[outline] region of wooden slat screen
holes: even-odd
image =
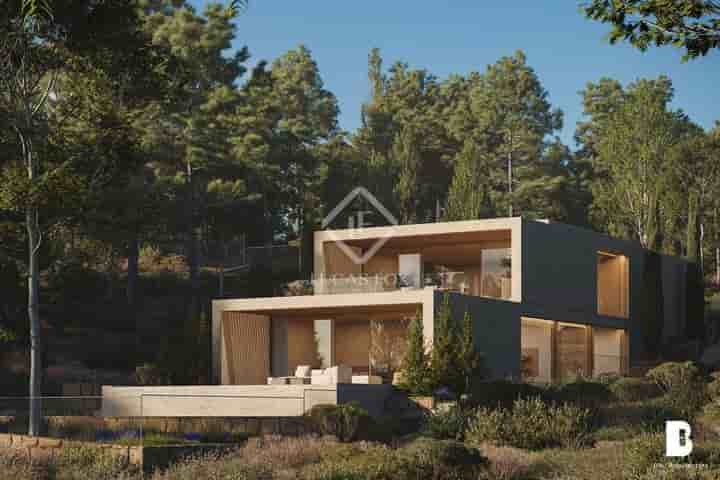
[[[270,316],[236,312],[223,312],[223,335],[226,365],[223,366],[223,384],[241,385],[266,384],[270,372]]]

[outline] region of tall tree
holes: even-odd
[[[487,185],[488,181],[487,174],[481,167],[481,153],[473,141],[466,140],[465,144],[455,160],[454,175],[449,189],[445,217],[448,221],[479,219],[483,214],[483,208],[487,207],[486,203]]]
[[[166,107],[166,112],[154,127],[158,131],[157,136],[165,139],[164,161],[158,163],[157,174],[175,186],[179,209],[178,223],[185,229],[186,256],[189,269],[191,296],[191,315],[196,315],[199,307],[199,277],[204,224],[207,219],[208,186],[213,182],[222,181],[234,182],[241,165],[236,162],[231,152],[229,124],[223,121],[235,108],[239,100],[234,84],[245,71],[243,63],[249,56],[246,47],[227,55],[235,36],[234,18],[239,13],[233,2],[229,7],[218,3],[209,3],[201,16],[192,7],[181,2],[174,2],[180,4],[180,9],[165,5],[147,15],[145,28],[152,33],[152,44],[166,49],[182,66],[183,82],[179,85],[180,91]]]
[[[115,69],[117,74],[127,65],[116,53],[122,47],[129,58],[144,45],[139,40],[137,18],[134,6],[126,2],[108,0],[91,4],[48,0],[6,1],[0,8],[0,99],[3,109],[9,116],[7,124],[16,135],[20,169],[14,169],[13,164],[4,172],[14,177],[14,184],[5,184],[1,197],[10,198],[11,209],[23,204],[28,242],[28,309],[31,343],[30,414],[29,431],[31,435],[39,435],[41,423],[40,400],[42,380],[39,281],[40,270],[39,255],[42,239],[41,205],[48,205],[48,192],[68,187],[68,193],[77,190],[66,168],[49,168],[46,145],[47,136],[52,133],[48,119],[48,101],[54,97],[58,77],[64,70],[97,68],[102,69]],[[12,175],[24,171],[25,176]]]
[[[394,191],[400,215],[400,223],[405,224],[415,223],[417,219],[419,199],[418,173],[421,167],[420,162],[420,154],[418,146],[419,140],[412,126],[404,126],[395,139],[392,150],[393,159],[397,166],[398,176]]]
[[[511,57],[504,57],[488,67],[470,93],[469,112],[474,124],[471,136],[497,159],[492,172],[496,187],[495,204],[511,216],[515,214],[513,192],[518,180],[514,174],[517,168],[538,161],[544,148],[545,137],[562,127],[562,112],[551,108],[546,91],[532,68],[527,64],[525,55],[521,50]]]
[[[637,239],[646,248],[659,251],[663,238],[662,223],[669,177],[672,172],[672,153],[679,141],[679,130],[678,115],[668,110],[667,106],[672,96],[672,87],[668,80],[662,77],[657,80],[641,80],[630,86],[623,101],[607,118],[607,124],[598,142],[595,169],[599,176],[593,187],[594,200],[593,207],[606,220],[610,233]]]
[[[275,110],[278,114],[274,128],[274,154],[279,156],[283,169],[289,176],[285,191],[290,214],[297,223],[303,253],[301,269],[307,274],[311,270],[312,246],[312,233],[321,220],[318,215],[319,199],[317,193],[321,180],[319,159],[314,153],[314,149],[320,142],[328,140],[337,132],[337,118],[339,110],[335,96],[325,88],[319,69],[309,50],[303,45],[291,50],[275,61],[270,69],[273,85],[273,100],[277,102]]]
[[[691,59],[705,55],[711,50],[720,46],[720,3],[714,0],[592,0],[583,5],[584,14],[590,19],[610,24],[612,28],[609,37],[611,44],[624,39],[644,52],[651,45],[660,46],[669,44],[684,49],[684,60]]]

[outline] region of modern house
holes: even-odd
[[[621,240],[565,224],[514,218],[318,231],[314,237],[314,280],[293,285],[284,297],[217,300],[213,302],[213,369],[217,385],[264,385],[274,378],[291,377],[300,365],[317,369],[340,365],[351,368],[353,383],[390,382],[401,357],[408,320],[419,314],[428,343],[433,342],[435,318],[446,297],[455,319],[469,312],[472,317],[475,343],[489,375],[549,382],[580,374],[625,373],[632,362],[645,354],[649,324],[661,329],[665,337],[684,336],[686,317],[685,284],[687,264],[681,259],[649,254],[639,243]],[[643,305],[652,287],[661,291],[651,298],[662,299],[664,318],[642,319]],[[651,286],[648,271],[657,272]]]

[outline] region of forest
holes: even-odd
[[[124,332],[160,324],[174,326],[182,342],[154,339],[168,349],[204,348],[198,332],[206,331],[209,300],[217,295],[217,270],[238,243],[250,246],[292,245],[298,259],[279,274],[271,264],[228,281],[226,291],[240,297],[270,294],[280,280],[311,276],[312,236],[326,214],[356,186],[366,186],[403,224],[512,216],[563,222],[638,241],[649,250],[699,261],[698,282],[720,285],[720,122],[708,132],[671,104],[674,92],[670,77],[640,78],[626,85],[612,78],[590,79],[578,96],[585,114],[575,129],[575,146],[560,141],[564,113],[552,104],[543,83],[522,50],[471,71],[439,78],[428,68],[384,57],[379,49],[368,51],[368,99],[362,109],[361,127],[351,133],[338,128],[339,101],[323,84],[322,70],[304,45],[248,68],[252,46],[233,51],[243,5],[210,4],[201,12],[182,0],[105,1],[102,8],[88,10],[66,1],[53,1],[51,20],[41,21],[44,1],[35,15],[13,20],[27,0],[0,4],[0,286],[0,342],[28,345],[32,328],[60,332],[82,327]],[[150,358],[138,347],[138,358],[124,361],[132,366]],[[179,375],[199,371],[181,367]],[[103,363],[93,355],[89,363]]]

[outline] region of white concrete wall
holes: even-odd
[[[287,417],[301,416],[315,405],[322,404],[337,404],[337,388],[333,386],[301,385],[288,385],[276,386],[264,385],[262,386],[179,386],[137,387],[115,387],[103,386],[102,416],[115,417]]]

